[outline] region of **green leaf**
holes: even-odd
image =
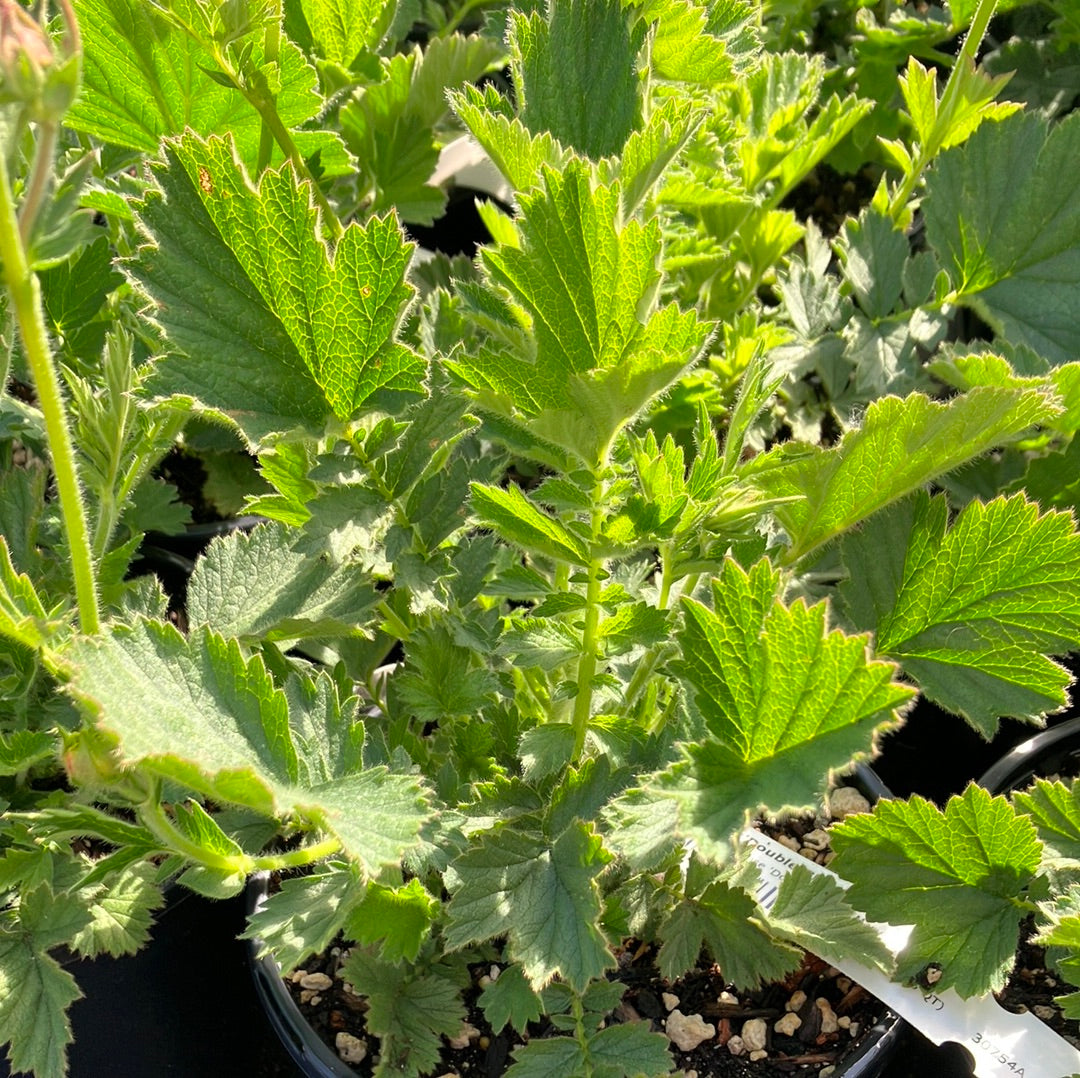
[[[509,958],[520,963],[532,987],[538,990],[558,975],[579,991],[615,963],[609,949],[597,926],[601,908],[596,878],[609,858],[598,839],[586,826],[577,822],[551,842],[538,834],[506,829],[486,832],[475,846],[455,860],[446,878],[451,894],[446,942],[453,949],[507,935]]]
[[[328,947],[341,930],[348,916],[364,893],[364,884],[354,866],[338,862],[316,866],[310,875],[282,878],[279,891],[273,894],[249,916],[247,927],[241,938],[258,940],[260,944],[259,957],[271,954],[285,972],[296,968],[310,955],[319,953]]]
[[[86,922],[90,915],[79,901],[68,895],[53,896],[47,885],[42,885],[24,896],[20,905],[18,924],[0,926],[0,1043],[9,1043],[9,1060],[13,1071],[62,1076],[67,1074],[67,1047],[72,1038],[67,1008],[81,996],[72,976],[47,954],[48,948],[70,940]]]
[[[212,54],[145,0],[75,0],[83,42],[83,76],[80,96],[65,117],[65,124],[109,143],[153,154],[163,136],[177,135],[189,128],[203,136],[230,132],[235,139],[240,159],[253,169],[258,158],[262,122],[258,113],[236,89],[215,79],[221,72]],[[319,115],[324,103],[317,91],[317,74],[296,45],[284,37],[279,43],[275,71],[277,112],[305,159],[317,153],[323,174],[336,177],[351,171],[352,163],[339,135],[325,126],[307,131],[300,129]],[[262,32],[249,34],[249,69],[258,71],[266,66]],[[280,165],[285,155],[275,143],[271,163]]]
[[[824,602],[808,608],[799,600],[787,608],[779,599],[780,575],[765,559],[746,572],[728,558],[713,585],[713,611],[693,600],[684,599],[685,625],[679,636],[683,657],[675,669],[686,685],[712,736],[684,749],[688,761],[648,785],[653,793],[672,796],[679,804],[683,833],[692,834],[705,850],[724,851],[731,835],[759,808],[772,813],[813,806],[823,792],[824,777],[871,753],[878,734],[897,719],[898,710],[914,693],[894,680],[895,666],[868,657],[868,638],[828,629]]]
[[[580,1039],[569,1037],[538,1038],[514,1050],[514,1063],[506,1072],[506,1078],[549,1078],[554,1074],[580,1075],[589,1074],[604,1078],[654,1078],[672,1073],[672,1063],[667,1038],[660,1034],[651,1032],[649,1023],[641,1020],[611,1025],[591,1033]]]
[[[477,666],[475,655],[466,648],[454,642],[446,628],[439,626],[417,632],[409,643],[406,664],[394,677],[394,689],[405,706],[421,719],[436,722],[455,716],[476,716],[491,700],[498,684],[492,671]]]
[[[508,542],[529,552],[582,567],[589,565],[589,551],[584,541],[569,531],[559,520],[544,513],[529,500],[517,485],[512,483],[503,488],[475,483],[471,486],[473,508],[481,525],[490,528]]]
[[[615,614],[601,620],[597,630],[609,656],[624,654],[636,647],[650,647],[668,639],[670,635],[669,619],[667,613],[643,602],[622,605]]]
[[[1080,862],[1080,784],[1073,782],[1039,780],[1027,791],[1015,793],[1012,798],[1014,806],[1032,820],[1043,848],[1043,861],[1055,868]]]
[[[769,932],[827,960],[854,960],[866,967],[891,971],[893,956],[883,942],[878,931],[855,914],[845,897],[845,892],[829,875],[813,872],[798,864],[782,880],[775,902],[766,919]]]
[[[498,1035],[509,1023],[516,1032],[524,1032],[529,1023],[538,1020],[543,1012],[540,996],[532,989],[519,964],[512,964],[501,971],[498,978],[487,985],[477,1001],[493,1031]]]
[[[841,550],[849,575],[838,591],[841,602],[856,628],[875,631],[877,650],[901,662],[931,699],[966,718],[988,739],[996,732],[998,718],[1005,715],[1033,721],[1066,705],[1070,674],[1047,657],[1080,647],[1080,538],[1070,514],[1054,511],[1040,515],[1038,507],[1023,495],[969,503],[949,528],[947,499],[921,494],[868,521],[861,531],[845,536]]]
[[[388,962],[411,962],[415,960],[439,910],[439,903],[424,888],[418,879],[413,878],[402,887],[393,888],[373,883],[369,885],[362,899],[350,914],[345,933],[363,944],[381,943],[381,957]]]
[[[430,1074],[439,1060],[444,1036],[456,1036],[460,1031],[466,1014],[458,988],[448,977],[423,971],[423,967],[406,964],[396,966],[375,957],[364,948],[355,947],[340,971],[357,993],[368,997],[366,1028],[380,1038],[380,1062],[377,1074],[411,1076]]]
[[[285,526],[270,524],[258,526],[249,533],[237,531],[215,540],[198,562],[188,587],[188,618],[191,625],[206,624],[222,635],[252,642],[369,635],[364,626],[371,621],[376,594],[371,583],[352,566],[335,567],[327,558],[314,558],[290,548]]]
[[[370,874],[399,862],[403,853],[416,845],[428,809],[417,780],[376,767],[356,773],[338,765],[324,778],[325,759],[316,745],[312,750],[300,715],[293,729],[286,694],[274,686],[259,657],[244,658],[236,641],[227,642],[204,627],[185,639],[169,624],[141,622],[131,627],[117,626],[109,636],[81,641],[72,649],[72,692],[100,730],[118,739],[121,760],[176,781],[219,801],[245,806],[272,818],[295,814],[337,835],[345,851]],[[331,710],[323,714],[326,722],[343,719]],[[322,733],[333,740],[333,730]]]
[[[7,734],[0,734],[0,776],[11,776],[27,772],[32,765],[56,756],[57,742],[55,736],[49,731],[14,730]]]
[[[843,240],[839,248],[844,274],[854,291],[862,311],[869,319],[878,320],[892,313],[901,297],[903,290],[903,273],[909,250],[909,243],[902,231],[896,229],[888,216],[867,208],[860,215],[858,220],[847,219],[843,227]]]
[[[649,58],[654,73],[659,79],[698,84],[711,87],[715,84],[733,82],[735,72],[725,39],[709,32],[709,12],[706,6],[693,0],[647,0],[641,7],[641,17],[652,24],[652,37]]]
[[[931,963],[942,968],[936,991],[952,987],[965,998],[1001,989],[1013,963],[1024,890],[1040,866],[1040,849],[1034,826],[1026,817],[1017,815],[1004,797],[995,798],[972,783],[963,794],[950,798],[943,812],[917,795],[906,801],[881,800],[872,814],[848,818],[830,831],[835,858],[829,867],[851,884],[846,899],[871,920],[913,926],[909,941],[898,957],[897,977],[915,978]]]
[[[979,387],[946,403],[935,402],[920,394],[879,399],[869,406],[861,426],[848,432],[836,446],[826,449],[788,443],[759,456],[743,467],[743,472],[768,497],[792,499],[774,510],[791,540],[790,562],[803,557],[886,506],[992,448],[1017,438],[1036,424],[1052,419],[1058,413],[1052,399],[1038,390]]]
[[[559,174],[544,168],[544,189],[521,196],[520,246],[505,245],[482,252],[491,279],[507,291],[514,306],[495,296],[501,311],[499,332],[506,344],[457,356],[447,365],[477,391],[480,414],[494,413],[503,424],[523,425],[540,443],[564,447],[591,468],[604,456],[618,431],[689,368],[707,341],[708,327],[673,304],[654,310],[661,239],[657,223],[622,222],[618,186],[594,186],[586,166],[578,161]]]
[[[69,354],[91,362],[98,360],[103,349],[108,321],[97,318],[108,294],[123,284],[123,276],[113,268],[113,254],[107,237],[101,236],[70,260],[39,275],[47,324],[58,344]]]
[[[34,650],[46,642],[50,634],[48,615],[29,576],[17,572],[12,560],[6,536],[0,533],[0,633],[19,644]]]
[[[151,388],[160,393],[189,397],[202,409],[235,423],[251,442],[299,426],[322,426],[329,412],[348,419],[376,389],[420,391],[425,370],[421,359],[396,340],[397,328],[412,289],[403,281],[410,251],[392,217],[348,226],[331,257],[319,235],[310,195],[289,168],[264,174],[259,188],[253,187],[233,153],[230,141],[215,138],[205,142],[191,135],[165,144],[165,163],[156,167],[161,193],[150,195],[140,208],[139,220],[150,241],[127,269],[154,302],[155,318],[169,343],[170,354],[158,362]]]
[[[546,17],[511,12],[508,34],[516,72],[520,120],[532,133],[548,132],[563,145],[595,160],[620,152],[639,121],[640,107],[636,59],[643,35],[622,11],[618,0],[552,0]]]
[[[1073,299],[1080,284],[1080,191],[1061,182],[1080,152],[1080,117],[1072,114],[1048,131],[1046,120],[1037,112],[1012,115],[999,123],[985,124],[963,145],[942,154],[928,177],[924,208],[927,237],[948,270],[958,297],[969,303],[1009,341],[1028,345],[1055,364],[1074,359],[1080,350],[1080,313]],[[1001,161],[1017,162],[1015,168],[1001,169]]]
[[[301,0],[301,8],[320,56],[334,63],[348,67],[361,50],[374,50],[390,28],[397,5],[396,0]]]
[[[156,865],[144,862],[127,867],[112,877],[105,886],[95,888],[91,894],[83,893],[91,919],[71,940],[71,946],[85,956],[92,957],[103,953],[116,957],[137,952],[149,941],[152,921],[151,914],[165,903],[160,886],[155,881]]]
[[[717,880],[707,886],[700,894],[688,896],[673,907],[660,928],[659,933],[663,941],[657,956],[659,969],[665,978],[674,980],[695,966],[704,945],[727,979],[739,988],[750,988],[782,978],[798,965],[800,955],[796,949],[774,939],[757,922],[758,909],[754,899],[741,889]]]

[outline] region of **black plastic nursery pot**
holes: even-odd
[[[257,958],[261,943],[253,939],[249,944],[252,969],[257,994],[265,1008],[270,1023],[277,1032],[287,1051],[305,1078],[356,1078],[358,1071],[344,1063],[307,1020],[284,981],[280,967],[271,957]],[[890,1011],[886,1011],[874,1025],[863,1032],[847,1053],[834,1064],[829,1078],[913,1078],[913,1074],[895,1065],[897,1052],[905,1033],[904,1023]],[[851,782],[871,800],[889,796],[888,790],[870,768],[860,765]],[[269,896],[270,878],[264,874],[249,881],[247,897],[249,915],[259,908]],[[750,1064],[746,1073],[768,1078],[781,1072],[764,1064]],[[485,1078],[493,1078],[502,1070],[493,1068],[482,1072]],[[697,1066],[698,1078],[711,1078],[710,1074]],[[937,1078],[946,1078],[943,1071]]]

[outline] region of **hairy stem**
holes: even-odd
[[[71,565],[81,630],[92,635],[100,630],[100,617],[95,574],[87,528],[86,514],[73,445],[67,420],[58,372],[46,331],[39,281],[28,262],[6,168],[0,165],[0,255],[3,279],[9,293],[27,358],[34,380],[46,429]]]
[[[179,854],[191,862],[218,871],[247,874],[255,870],[255,859],[245,854],[229,855],[216,853],[195,842],[178,829],[160,803],[156,796],[152,796],[138,806],[137,813],[139,821],[162,845],[164,851]]]
[[[578,761],[583,751],[592,707],[592,685],[596,674],[599,643],[600,600],[604,570],[603,559],[591,556],[587,571],[586,602],[581,654],[578,663],[576,680],[577,686],[572,722],[574,731],[573,761]],[[603,493],[603,483],[598,479],[594,485],[592,500],[591,531],[594,549],[601,535],[604,513],[602,505]]]

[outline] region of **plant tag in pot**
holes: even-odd
[[[974,1073],[981,1078],[1060,1078],[1080,1072],[1080,1052],[1030,1013],[1016,1014],[1003,1010],[991,996],[964,1000],[953,990],[937,993],[892,982],[880,972],[850,960],[835,960],[830,956],[823,956],[845,975],[852,978],[937,1045],[953,1040],[963,1045],[974,1058]],[[813,873],[829,875],[844,887],[844,882],[828,869],[802,857],[760,832],[750,829],[742,833],[752,859],[759,869],[762,881],[755,896],[766,911],[775,903],[781,881],[795,866],[803,866]],[[882,939],[894,952],[904,945],[907,929],[892,926],[882,927]]]

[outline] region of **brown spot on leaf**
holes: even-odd
[[[203,192],[208,195],[213,192],[213,182],[209,170],[204,166],[200,165],[198,169],[198,177],[199,185]]]

